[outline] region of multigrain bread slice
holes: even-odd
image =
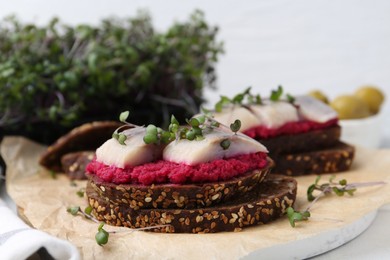
[[[143,208],[158,208],[162,209],[171,208],[200,208],[217,204],[242,195],[256,188],[264,179],[271,170],[273,166],[273,161],[267,157],[267,166],[262,169],[257,169],[246,173],[241,176],[225,181],[188,184],[159,184],[148,186],[137,184],[117,184],[105,182],[95,175],[87,173],[90,188],[103,199],[112,205],[130,208],[136,210]]]
[[[228,201],[212,207],[207,207],[195,209],[140,209],[136,210],[127,206],[113,204],[102,197],[88,184],[86,192],[88,197],[89,203],[93,208],[94,215],[99,221],[103,221],[110,225],[137,228],[147,227],[159,225],[168,225],[151,230],[155,232],[174,233],[210,233],[228,231],[240,231],[244,228],[252,225],[265,224],[284,215],[288,207],[293,205],[296,199],[297,183],[295,179],[290,177],[285,176],[269,175],[263,182],[250,191],[240,196],[236,196]]]
[[[330,127],[322,129],[310,131],[302,133],[296,134],[286,134],[270,138],[264,139],[256,139],[266,147],[269,151],[272,158],[280,154],[293,153],[303,152],[322,149],[331,147],[338,144],[341,133],[341,129],[339,125],[335,125]]]
[[[75,128],[65,135],[60,138],[43,153],[40,158],[39,163],[46,168],[57,172],[61,172],[62,168],[61,163],[61,157],[66,154],[71,152],[91,150],[95,150],[103,143],[108,139],[111,138],[112,134],[118,127],[122,125],[120,122],[110,121],[99,121],[95,122],[87,123]]]
[[[353,160],[355,151],[355,147],[339,141],[331,147],[324,149],[318,149],[307,152],[283,154],[272,156],[275,161],[275,166],[272,172],[277,174],[281,174],[293,176],[312,174],[320,174],[341,172],[349,170]]]
[[[80,152],[76,152],[68,153],[66,154],[61,157],[61,163],[63,172],[68,175],[71,180],[72,180],[79,179],[77,180],[87,179],[85,172],[86,167],[90,161],[94,158],[96,152],[92,151],[78,151]]]

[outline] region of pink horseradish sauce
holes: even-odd
[[[322,123],[311,121],[305,121],[289,122],[278,128],[273,129],[262,126],[257,126],[244,131],[244,133],[252,138],[260,138],[265,139],[270,138],[281,135],[290,134],[297,134],[327,128],[338,124],[338,118],[332,119],[326,122]]]
[[[211,182],[228,180],[252,170],[264,168],[267,164],[267,154],[261,152],[251,154],[241,155],[226,159],[218,159],[211,162],[203,163],[192,165],[181,164],[162,160],[133,167],[120,168],[103,164],[95,159],[86,166],[86,171],[97,176],[104,181],[119,184],[124,184],[128,183],[148,185],[155,184],[170,183],[175,184],[194,183]]]

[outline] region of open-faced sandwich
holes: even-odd
[[[241,132],[259,141],[268,148],[270,156],[276,163],[273,172],[288,175],[294,175],[315,174],[337,172],[348,170],[352,163],[354,155],[354,147],[339,141],[341,131],[337,114],[333,109],[322,102],[310,96],[290,96],[282,97],[282,89],[280,86],[277,91],[273,91],[270,98],[263,99],[258,96],[253,96],[249,89],[233,98],[222,97],[220,102],[218,102],[212,116],[218,121],[226,125],[233,119],[238,118],[241,122]]]
[[[158,232],[169,232],[204,233],[226,231],[238,231],[247,226],[266,223],[283,215],[288,207],[295,202],[297,185],[293,178],[268,174],[274,163],[267,155],[267,150],[263,145],[249,137],[238,132],[239,122],[232,124],[231,129],[224,127],[206,116],[203,115],[190,119],[188,126],[180,126],[176,119],[172,117],[168,132],[151,125],[144,127],[133,126],[121,132],[115,131],[112,137],[96,150],[96,157],[87,167],[88,183],[86,193],[97,219],[113,225],[137,228],[159,226],[152,230]]]

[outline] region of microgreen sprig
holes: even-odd
[[[328,183],[319,184],[321,176],[317,176],[314,183],[308,187],[307,192],[307,199],[311,202],[305,210],[301,211],[297,211],[292,207],[288,207],[286,211],[291,226],[295,227],[295,222],[308,220],[310,216],[310,210],[315,203],[322,197],[333,193],[338,196],[342,196],[346,193],[351,196],[353,196],[358,187],[366,187],[386,184],[382,181],[373,182],[357,183],[352,183],[348,184],[347,180],[343,179],[338,181],[334,181],[336,175],[332,175],[330,178]],[[319,190],[319,193],[315,197],[314,192]]]
[[[283,89],[282,86],[279,85],[277,89],[278,90],[272,90],[271,93],[270,100],[272,101],[276,101],[280,100],[281,97],[283,93]]]
[[[262,105],[264,100],[268,100],[266,99],[262,99],[260,95],[259,94],[255,95],[251,94],[251,87],[246,88],[243,92],[236,95],[232,98],[230,98],[226,96],[221,96],[219,101],[216,103],[214,108],[216,112],[221,112],[224,106],[231,104],[235,105],[239,105],[245,107],[249,105]],[[274,102],[278,101],[282,101],[283,92],[283,88],[282,86],[278,86],[277,90],[272,90],[271,93],[269,100],[273,101]],[[286,94],[286,101],[290,103],[294,103],[295,99],[292,95],[288,94]]]
[[[238,131],[239,131],[241,127],[241,121],[238,119],[237,119],[233,122],[235,123],[230,124],[230,128],[236,135]]]
[[[101,246],[107,244],[108,242],[109,237],[109,233],[104,229],[103,228],[104,224],[105,223],[101,222],[98,228],[98,231],[95,236],[95,241],[96,239],[97,244]]]
[[[80,197],[84,197],[85,192],[85,188],[81,188],[75,193]]]
[[[220,123],[205,114],[202,114],[185,121],[187,122],[187,126],[181,126],[177,120],[173,115],[171,119],[171,123],[169,126],[169,131],[174,135],[176,140],[185,139],[192,141],[193,140],[199,141],[204,139],[204,133],[207,133],[209,131],[220,126]]]
[[[81,210],[80,206],[73,206],[67,208],[67,213],[68,211],[71,215],[76,216],[80,214],[84,216],[86,218],[96,223],[99,223],[98,230],[96,234],[95,235],[95,239],[96,243],[100,246],[107,244],[109,239],[109,235],[112,234],[119,233],[120,231],[108,231],[103,228],[105,224],[103,222],[99,222],[92,214],[92,210],[93,210],[91,206],[87,206],[84,210],[85,211]],[[121,231],[123,232],[128,232],[141,231],[170,226],[169,224],[165,224],[163,225],[159,225],[141,228],[139,228]]]
[[[146,129],[146,133],[143,139],[146,144],[164,144],[168,143],[174,139],[174,135],[173,135],[168,131],[166,131],[159,127],[154,126],[156,125],[149,124]]]
[[[127,122],[127,118],[129,117],[130,113],[129,111],[123,111],[119,116],[119,121],[125,124],[116,129],[112,135],[113,138],[117,139],[120,144],[125,145],[125,140],[126,142],[127,136],[124,134],[119,132],[121,129],[129,127],[135,128],[136,127],[140,127],[140,126]]]
[[[243,104],[245,100],[250,104],[262,104],[262,100],[260,96],[261,95],[252,95],[250,92],[252,87],[248,87],[248,88],[244,90],[245,91],[236,95],[232,98],[230,98],[226,96],[221,96],[219,101],[215,104],[215,111],[217,112],[221,112],[224,106],[228,105],[229,104],[234,104],[243,105]]]

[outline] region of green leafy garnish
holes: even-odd
[[[217,102],[215,106],[215,111],[217,112],[221,112],[224,106],[228,104],[232,103],[232,100],[229,98],[225,96],[221,96],[220,99],[221,100]]]
[[[349,185],[348,184],[346,179],[343,179],[337,182],[334,182],[334,180],[335,176],[331,176],[328,183],[318,184],[320,178],[319,175],[316,179],[315,183],[309,186],[307,192],[307,198],[310,202],[316,199],[316,196],[314,196],[314,192],[316,191],[320,191],[322,196],[322,194],[329,194],[333,192],[338,196],[342,196],[346,193],[351,196],[353,196],[355,191],[356,191],[356,186],[355,184]]]
[[[231,144],[229,139],[223,139],[225,140],[221,141],[220,146],[225,150],[226,150],[230,147],[230,143]]]
[[[98,231],[95,235],[95,239],[97,244],[101,246],[107,244],[108,242],[110,232],[111,233],[116,234],[114,233],[123,232],[131,232],[136,231],[149,230],[157,228],[163,228],[169,226],[169,224],[152,226],[140,228],[132,229],[127,230],[129,231],[107,231],[103,229],[104,223],[99,221],[92,215],[91,214],[93,209],[92,206],[87,206],[84,211],[79,208],[81,207],[77,206],[72,206],[74,207],[69,207],[67,208],[67,212],[68,212],[74,216],[76,216],[79,214],[83,215],[86,218],[96,223],[99,223],[98,230]]]
[[[85,191],[85,190],[86,189],[82,188],[75,193],[80,197],[84,197]]]
[[[286,94],[287,100],[289,103],[294,103],[295,101],[295,97],[289,94]]]
[[[235,134],[240,130],[241,126],[241,121],[237,119],[230,125],[230,128]]]
[[[221,112],[225,106],[229,105],[230,104],[235,105],[239,105],[245,107],[249,105],[261,105],[263,104],[263,100],[259,94],[255,95],[251,94],[251,87],[246,88],[243,92],[236,95],[232,98],[230,98],[226,96],[221,96],[219,101],[216,103],[214,108],[216,112]],[[276,102],[277,101],[286,101],[290,103],[294,103],[295,99],[292,95],[288,94],[286,94],[286,100],[282,100],[283,92],[283,88],[282,86],[278,86],[277,90],[272,90],[271,93],[269,100]]]
[[[276,101],[280,100],[281,97],[283,93],[283,89],[282,86],[278,86],[278,89],[276,90],[272,90],[270,98],[271,101]]]
[[[80,207],[78,206],[72,206],[74,207],[69,207],[67,208],[67,212],[68,212],[73,215],[75,215],[73,216],[77,215],[80,210]]]
[[[97,244],[101,246],[107,244],[109,237],[109,233],[105,230],[103,228],[104,224],[103,222],[99,225],[98,230],[98,231],[95,236],[95,241],[96,239]]]
[[[308,211],[299,212],[294,210],[292,207],[288,207],[286,211],[287,212],[287,216],[289,220],[291,226],[294,227],[295,227],[295,223],[298,221],[303,221],[308,220],[308,219],[310,216],[310,212]]]
[[[286,213],[292,227],[295,227],[295,223],[298,221],[308,220],[310,216],[310,209],[322,196],[331,194],[332,192],[338,196],[342,196],[346,193],[351,196],[352,196],[357,189],[357,187],[365,187],[377,185],[382,185],[386,183],[382,181],[376,182],[356,183],[348,184],[347,180],[343,179],[337,182],[334,181],[336,175],[332,175],[329,179],[328,183],[319,184],[321,176],[317,176],[313,184],[310,185],[307,190],[307,199],[311,202],[307,208],[303,211],[297,211],[292,207],[287,208]],[[319,191],[319,193],[316,197],[314,194],[315,191]]]
[[[129,115],[129,111],[125,111],[121,113],[119,117],[120,122],[126,123],[126,121]]]
[[[87,206],[84,211],[86,214],[90,215],[92,212],[93,208],[91,206]]]

